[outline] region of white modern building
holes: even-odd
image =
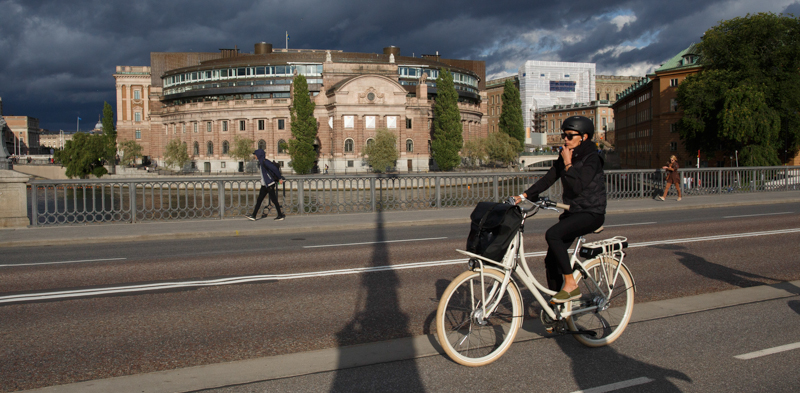
[[[596,99],[596,65],[592,63],[560,62],[544,61],[527,61],[519,68],[519,82],[523,117],[526,129],[527,143],[540,144],[539,138],[537,138],[535,126],[535,112],[542,108],[579,103],[588,103]]]

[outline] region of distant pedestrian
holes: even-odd
[[[270,201],[275,205],[277,213],[276,221],[284,220],[285,216],[282,212],[281,207],[278,201],[276,189],[276,185],[281,183],[285,180],[282,175],[279,167],[265,157],[265,152],[262,148],[254,151],[254,156],[258,159],[261,177],[261,186],[254,210],[252,214],[245,216],[249,219],[255,221],[257,214],[266,195],[269,194]]]
[[[328,174],[328,168],[329,168],[327,164],[325,166],[325,174]]]
[[[678,171],[679,167],[676,156],[672,154],[669,165],[661,168],[668,172],[667,173],[666,184],[663,196],[658,196],[657,198],[662,201],[665,201],[668,192],[671,184],[674,185],[677,190],[678,196],[677,200],[681,201],[682,197],[680,185],[680,179]]]

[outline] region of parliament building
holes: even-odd
[[[399,47],[387,47],[380,53],[351,53],[334,50],[315,50],[273,49],[271,44],[257,43],[253,53],[242,53],[237,49],[223,49],[216,53],[151,53],[151,66],[117,66],[115,71],[118,141],[134,140],[141,145],[148,160],[162,164],[164,149],[170,140],[177,139],[186,143],[192,167],[205,172],[231,172],[243,170],[244,164],[228,156],[237,137],[254,140],[254,148],[263,148],[269,157],[288,169],[290,158],[284,146],[291,137],[290,110],[292,103],[292,83],[295,75],[304,75],[314,102],[318,128],[315,146],[318,156],[317,166],[337,172],[367,170],[362,153],[364,148],[374,137],[377,129],[386,128],[397,135],[399,157],[396,167],[398,171],[425,171],[433,166],[430,150],[434,101],[437,95],[436,79],[441,69],[447,69],[453,74],[465,140],[487,136],[485,97],[485,65],[483,61],[444,59],[437,55],[401,56]]]

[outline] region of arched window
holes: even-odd
[[[345,141],[344,148],[344,152],[347,153],[352,153],[354,150],[354,143],[352,139],[348,139]]]
[[[367,146],[371,146],[374,142],[374,139],[370,138],[368,140],[367,138],[366,144]]]
[[[263,139],[258,141],[258,149],[266,150],[266,143]]]
[[[409,153],[413,152],[413,140],[411,139],[407,139],[406,142],[406,152],[410,152]]]
[[[195,156],[199,156],[199,144],[198,142],[194,142],[193,147],[193,153]]]
[[[225,155],[229,154],[229,142],[226,140],[224,140],[222,146],[222,154]]]
[[[213,142],[209,141],[208,143],[207,141],[207,156],[212,156],[214,151]]]
[[[287,148],[288,150],[288,145],[285,140],[281,139],[280,139],[277,144],[278,152],[279,154],[284,153],[286,153]]]

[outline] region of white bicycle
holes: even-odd
[[[619,236],[603,240],[587,243],[584,237],[579,237],[571,257],[575,278],[581,290],[582,297],[575,301],[551,305],[544,299],[543,294],[552,296],[556,293],[541,285],[532,275],[526,262],[522,236],[525,219],[534,215],[541,209],[553,210],[570,208],[543,198],[527,209],[521,209],[523,218],[519,228],[501,261],[495,261],[467,251],[455,250],[469,257],[469,270],[456,277],[445,290],[440,300],[436,315],[436,328],[439,341],[448,356],[458,363],[468,366],[482,366],[497,360],[510,347],[523,321],[524,314],[519,282],[527,287],[541,306],[540,318],[547,331],[562,334],[573,334],[578,341],[590,347],[605,346],[615,341],[622,333],[630,320],[634,303],[635,284],[629,268],[623,263],[628,238]],[[578,255],[587,259],[581,262]]]

